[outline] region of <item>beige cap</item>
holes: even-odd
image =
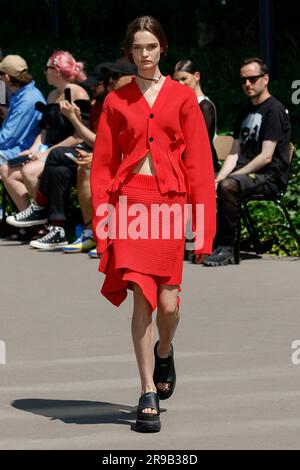
[[[21,72],[29,70],[26,62],[21,56],[17,55],[7,55],[0,63],[0,72],[5,73],[13,77],[18,77]]]

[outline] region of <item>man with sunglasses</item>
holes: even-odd
[[[286,188],[288,182],[290,134],[290,120],[288,112],[282,104],[270,94],[268,88],[269,76],[266,64],[260,58],[251,58],[243,61],[240,71],[240,76],[244,93],[249,97],[250,101],[242,110],[238,117],[234,133],[234,140],[232,148],[215,180],[218,198],[218,226],[216,238],[216,248],[211,255],[204,260],[203,265],[208,266],[222,266],[234,263],[234,252],[235,236],[241,215],[241,202],[243,197],[255,194],[262,194],[266,196],[277,194],[280,190]]]

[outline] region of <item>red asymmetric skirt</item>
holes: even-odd
[[[106,274],[101,293],[116,306],[120,305],[127,296],[127,289],[132,289],[132,283],[136,283],[141,289],[153,312],[157,305],[157,291],[159,284],[181,286],[185,237],[185,221],[184,206],[186,202],[186,194],[174,193],[162,195],[159,190],[155,176],[132,173],[118,194],[118,199],[115,204],[115,234],[108,239],[108,247],[100,259],[99,271]]]

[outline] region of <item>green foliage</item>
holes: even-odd
[[[299,248],[287,229],[287,223],[281,209],[272,202],[266,201],[251,201],[248,205],[252,216],[259,233],[260,241],[273,239],[273,243],[269,253],[276,255],[283,255],[300,256]],[[300,149],[298,148],[295,152],[291,168],[288,188],[284,197],[284,202],[287,207],[293,223],[300,237],[300,200],[299,196],[300,178]],[[242,229],[242,238],[247,238],[248,234],[245,228]]]

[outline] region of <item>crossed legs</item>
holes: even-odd
[[[23,181],[23,177],[21,172],[20,167],[14,168],[10,168],[8,164],[4,163],[1,167],[0,172],[3,182],[7,191],[14,202],[18,210],[21,211],[25,210],[29,206],[30,202],[28,191]]]
[[[3,182],[10,196],[16,205],[18,210],[22,211],[28,207],[30,203],[30,195],[35,198],[39,185],[39,180],[44,168],[45,163],[37,160],[38,161],[31,162],[19,167],[14,168],[10,168],[8,164],[6,163],[1,166],[0,174],[1,174]]]

